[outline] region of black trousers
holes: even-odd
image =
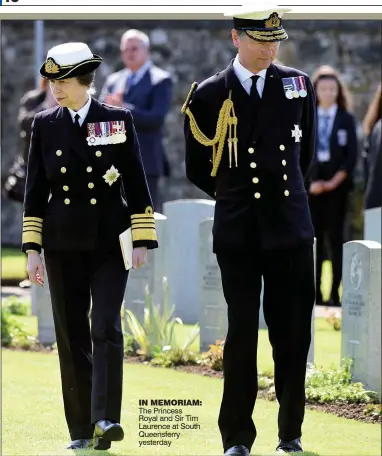
[[[315,231],[316,243],[316,297],[317,303],[322,303],[323,300],[321,290],[322,265],[325,259],[325,242],[326,240],[332,262],[332,283],[330,299],[339,304],[339,288],[342,277],[343,246],[344,240],[344,228],[346,217],[349,189],[345,186],[341,184],[338,188],[332,191],[318,195],[309,195],[310,210]]]
[[[307,358],[311,340],[311,319],[315,296],[313,247],[307,246],[296,249],[281,251],[261,251],[253,254],[217,255],[217,260],[221,270],[223,291],[228,308],[228,330],[223,353],[224,389],[218,422],[222,438],[224,450],[234,445],[242,444],[251,449],[257,433],[252,417],[258,390],[257,369],[257,354],[261,280],[262,275],[264,280],[264,290],[263,305],[265,320],[269,330],[269,339],[272,346],[275,366],[275,387],[279,408],[278,420],[279,438],[290,440],[300,437],[305,407],[305,381]]]
[[[63,398],[65,413],[71,439],[92,438],[94,422],[103,419],[120,422],[122,393],[123,363],[123,335],[120,315],[128,274],[125,269],[120,251],[110,252],[95,251],[89,252],[57,252],[45,251],[44,255],[50,290],[60,366]],[[89,314],[92,299],[91,322],[90,326]]]

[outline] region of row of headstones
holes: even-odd
[[[200,351],[208,350],[209,345],[225,338],[227,327],[227,310],[221,284],[220,270],[212,250],[212,228],[214,209],[214,202],[209,200],[178,200],[164,203],[164,214],[155,214],[157,234],[160,248],[148,252],[148,264],[138,270],[131,270],[125,294],[125,307],[131,310],[142,323],[145,301],[145,286],[148,285],[155,304],[162,305],[164,297],[162,281],[164,276],[168,278],[170,306],[175,305],[174,317],[180,317],[185,324],[200,323]],[[354,360],[354,378],[374,389],[380,384],[380,364],[375,358],[376,353],[380,357],[380,331],[381,318],[380,311],[381,290],[380,285],[380,244],[364,241],[344,244],[343,288],[342,357],[351,356]],[[54,332],[48,287],[42,289],[32,286],[32,303],[38,303],[39,337],[41,342],[48,344],[54,342]],[[312,338],[308,361],[314,362],[314,338]],[[266,328],[262,307],[260,313],[260,328]],[[360,274],[362,278],[356,288],[354,284]],[[314,311],[312,317],[312,335],[314,335]],[[359,335],[360,327],[364,333]],[[379,263],[375,260],[379,256]]]

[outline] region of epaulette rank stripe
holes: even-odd
[[[233,103],[231,99],[232,94],[232,90],[229,91],[229,98],[224,101],[219,113],[215,135],[213,139],[208,138],[200,129],[193,114],[188,106],[192,95],[197,86],[197,82],[194,82],[191,87],[190,91],[182,108],[182,112],[189,116],[191,133],[196,140],[201,144],[205,146],[212,146],[212,167],[211,176],[216,176],[218,168],[220,164],[223,152],[224,145],[228,129],[229,135],[228,141],[229,162],[229,166],[232,167],[232,152],[234,152],[235,166],[238,167],[238,149],[237,128],[238,120],[235,114]],[[218,149],[215,148],[218,143]]]
[[[42,218],[32,217],[23,217],[23,221],[26,222],[30,222],[32,221],[37,222],[42,224],[43,223],[43,219]]]
[[[150,240],[157,241],[157,237],[155,229],[149,228],[134,228],[133,226],[132,231],[132,240],[135,241],[146,240]]]
[[[23,244],[28,243],[35,243],[39,245],[42,245],[42,234],[33,230],[24,230],[22,236],[22,242]]]

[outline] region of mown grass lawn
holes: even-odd
[[[26,255],[18,249],[14,248],[1,248],[1,276],[2,280],[23,280],[27,277],[26,270]]]
[[[339,368],[340,364],[341,342],[341,335],[340,331],[336,331],[326,322],[324,318],[316,318],[315,323],[315,337],[314,341],[315,347],[315,363],[326,368],[332,367]],[[259,330],[258,365],[260,371],[265,372],[273,372],[273,364],[271,348],[268,338],[268,330]],[[21,323],[28,334],[36,337],[38,333],[37,321],[37,317],[33,316],[11,316],[16,320]],[[186,341],[193,325],[177,325],[175,329],[175,339],[181,345]],[[200,342],[198,337],[189,349],[197,353],[199,352]]]
[[[215,455],[222,454],[220,438],[217,422],[223,384],[221,380],[162,368],[155,368],[142,365],[126,364],[124,375],[124,391],[121,421],[125,430],[125,439],[121,442],[113,444],[112,450],[105,454],[118,456],[137,455]],[[57,355],[53,354],[3,350],[2,361],[3,374],[2,385],[2,452],[3,456],[50,455],[72,455],[73,451],[64,449],[68,441],[68,436],[62,403],[58,360]],[[380,426],[340,418],[324,413],[307,410],[303,431],[303,443],[308,455],[380,455]],[[170,448],[155,446],[138,448],[138,403],[139,399],[201,399],[202,407],[184,407],[182,412],[196,416],[202,429],[184,431],[179,440],[174,440]],[[251,454],[262,455],[274,453],[277,437],[277,403],[258,399],[254,415],[254,419],[258,430],[258,437]],[[76,454],[89,455],[101,455],[99,451],[88,451],[84,450]]]

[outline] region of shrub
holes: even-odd
[[[30,302],[28,302],[24,299],[20,299],[19,297],[15,296],[11,296],[9,297],[4,299],[2,304],[3,310],[7,310],[10,314],[15,315],[23,316],[30,315]]]
[[[36,339],[27,334],[21,325],[14,319],[9,311],[4,308],[1,315],[1,346],[6,347],[16,347],[28,350],[37,344]]]
[[[352,376],[351,372],[352,360],[348,358],[343,360],[342,366],[337,370],[325,370],[314,365],[310,366],[307,371],[306,382],[306,397],[308,401],[322,403],[338,402],[355,403],[364,403],[377,402],[379,399],[377,393],[372,391],[366,391],[362,383],[352,383]]]
[[[154,305],[147,285],[145,288],[145,295],[146,303],[144,311],[144,321],[142,325],[134,314],[128,309],[126,309],[127,323],[130,332],[127,332],[127,336],[131,336],[137,347],[135,347],[136,354],[141,355],[148,361],[158,356],[167,351],[176,350],[171,356],[176,357],[184,357],[190,346],[195,340],[199,334],[200,329],[198,323],[194,326],[190,334],[183,347],[176,346],[174,331],[176,324],[183,324],[181,319],[172,317],[175,307],[169,308],[168,301],[169,299],[167,278],[163,278],[164,297],[163,306],[163,310],[161,313],[159,305]],[[169,359],[167,354],[166,363]],[[179,354],[183,351],[183,355]]]
[[[201,354],[201,358],[200,363],[207,366],[216,371],[223,371],[223,357],[224,345],[225,341],[218,340],[213,344],[209,345],[209,351]]]

